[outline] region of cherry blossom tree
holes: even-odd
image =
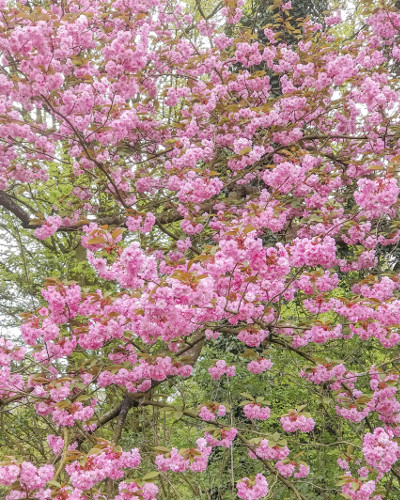
[[[395,251],[399,242],[400,89],[392,64],[400,59],[400,13],[394,2],[384,1],[377,6],[363,0],[358,32],[348,37],[339,11],[333,10],[320,25],[309,18],[291,23],[291,2],[274,2],[278,13],[261,40],[241,23],[243,1],[227,0],[211,6],[196,0],[196,14],[176,0],[67,0],[31,3],[0,0],[0,201],[7,231],[11,226],[39,241],[46,254],[60,255],[61,276],[51,268],[31,311],[24,312],[20,339],[0,337],[0,413],[4,436],[20,429],[1,453],[0,484],[3,499],[114,500],[169,498],[212,498],[218,467],[229,473],[222,498],[287,499],[347,498],[355,500],[400,498],[400,404],[397,398],[400,331],[400,276],[396,270]],[[24,259],[24,277],[32,272]]]

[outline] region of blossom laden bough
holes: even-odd
[[[225,447],[235,465],[235,453],[251,458],[240,473],[232,468],[231,483],[239,498],[254,500],[275,494],[274,477],[298,499],[313,482],[300,481],[318,467],[319,446],[338,446],[333,462],[346,472],[334,492],[353,499],[381,499],[381,489],[396,496],[399,486],[400,404],[397,399],[400,298],[400,277],[395,259],[400,233],[398,220],[400,147],[398,116],[400,93],[391,58],[399,59],[400,13],[389,1],[373,9],[365,0],[357,36],[341,36],[342,14],[332,11],[321,25],[307,17],[296,30],[291,24],[292,2],[277,3],[276,23],[263,27],[263,37],[256,40],[240,23],[243,1],[225,1],[208,15],[196,0],[199,18],[186,11],[184,4],[162,0],[70,0],[36,5],[0,1],[0,205],[49,249],[54,249],[65,233],[72,252],[83,250],[94,281],[48,278],[41,291],[40,308],[24,315],[20,342],[0,338],[0,406],[8,408],[4,414],[39,418],[38,434],[47,433],[42,443],[0,464],[0,482],[6,499],[32,498],[61,500],[167,498],[175,488],[201,496],[202,478],[193,486],[189,478],[216,467],[211,453]],[[326,444],[325,412],[328,424],[339,421],[345,432]],[[148,406],[153,409],[152,439],[162,438],[168,446],[148,445]],[[280,389],[298,376],[296,390],[284,401]],[[310,435],[313,455],[307,462],[298,459]],[[359,448],[343,450],[347,433]],[[237,387],[259,394],[240,393],[247,401],[238,402]],[[183,487],[170,478],[185,478]],[[280,422],[286,438],[276,432]]]

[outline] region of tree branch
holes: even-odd
[[[117,444],[121,435],[123,426],[129,411],[132,407],[133,405],[132,401],[128,398],[125,398],[122,402],[120,406],[120,409],[116,426],[114,430],[112,441],[112,444],[115,445]]]
[[[5,192],[0,190],[0,205],[14,215],[22,222],[22,226],[25,228],[29,227],[30,223],[30,218],[28,214]]]

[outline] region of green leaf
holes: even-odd
[[[111,233],[111,235],[114,240],[125,231],[125,228],[119,228],[115,230]]]
[[[50,486],[55,486],[55,487],[60,489],[61,488],[61,484],[57,481],[55,480],[51,480],[46,483],[46,484]]]
[[[169,453],[171,450],[163,446],[158,446],[154,447],[154,450],[159,451],[163,453]]]
[[[87,243],[91,245],[98,244],[102,244],[106,242],[105,238],[102,236],[99,236],[92,238],[87,241]]]
[[[143,478],[143,480],[146,481],[148,481],[157,477],[160,475],[160,472],[156,471],[152,471],[144,475]]]
[[[245,349],[243,353],[240,354],[240,356],[246,359],[254,359],[258,358],[258,354],[254,351],[251,349]]]
[[[250,152],[251,150],[251,148],[249,147],[247,147],[243,149],[239,152],[239,155],[243,155],[242,156]]]

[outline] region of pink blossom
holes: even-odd
[[[243,410],[247,418],[257,420],[266,420],[269,418],[270,414],[270,409],[268,406],[262,407],[258,404],[252,403],[253,404],[248,404],[243,407]]]
[[[254,478],[250,479],[246,477],[237,483],[238,497],[244,500],[257,500],[265,497],[268,493],[268,484],[263,474],[257,474]]]
[[[250,361],[252,362],[248,363],[247,368],[251,373],[255,373],[256,374],[264,372],[271,369],[273,365],[272,361],[269,359],[259,358],[261,359]]]
[[[254,450],[255,454],[249,450],[249,455],[253,458],[259,457],[266,460],[277,460],[286,458],[289,453],[289,449],[286,444],[275,444],[274,442],[270,443],[267,438],[260,441],[259,446]]]
[[[180,454],[176,448],[172,448],[171,453],[170,451],[169,456],[165,457],[164,455],[157,455],[155,461],[157,466],[159,470],[164,471],[170,470],[176,472],[183,472],[188,468],[190,463],[188,459],[184,459],[184,457]]]
[[[218,380],[225,374],[229,377],[231,377],[235,376],[235,366],[227,366],[226,362],[223,360],[218,360],[215,365],[208,370],[210,375],[213,379]]]
[[[35,229],[34,233],[37,238],[42,240],[47,238],[53,235],[58,229],[61,225],[62,224],[62,220],[60,216],[54,216],[56,217],[49,216],[43,225],[36,229]]]
[[[307,417],[303,415],[296,412],[292,412],[287,415],[283,416],[280,420],[284,431],[289,432],[294,432],[298,430],[302,432],[308,432],[312,431],[315,425],[314,421],[311,417]]]
[[[394,463],[397,461],[400,456],[400,448],[396,441],[393,441],[383,428],[376,428],[372,434],[370,433],[365,434],[363,442],[363,454],[368,465],[375,468],[378,472],[385,473],[389,471]]]
[[[53,453],[58,454],[63,449],[64,443],[63,439],[59,436],[49,435],[47,437],[47,441],[49,445],[53,452]]]

